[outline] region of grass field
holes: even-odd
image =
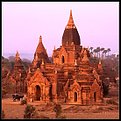
[[[65,116],[66,119],[119,119],[119,110],[118,105],[114,104],[105,104],[107,105],[98,106],[100,105],[90,106],[85,106],[69,105],[61,105],[62,107],[62,115]],[[12,98],[5,98],[7,99],[2,99],[2,110],[4,110],[5,115],[5,119],[23,119],[24,113],[24,112],[26,105],[20,105],[20,103],[19,101],[15,102],[13,102]],[[50,119],[54,119],[55,117],[55,113],[52,106],[47,106],[38,102],[32,102],[34,103],[30,103],[36,108],[36,112],[37,111],[39,116],[38,118],[48,117]]]

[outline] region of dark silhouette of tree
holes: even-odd
[[[97,54],[98,56],[96,57],[100,58],[100,47],[97,47],[96,51],[97,49]]]
[[[101,48],[100,51],[102,52],[101,54],[102,60],[103,58],[103,54],[104,48]]]
[[[107,82],[106,80],[102,82],[103,90],[103,95],[104,97],[108,96],[109,92],[109,82]]]
[[[26,107],[24,113],[24,118],[28,119],[32,118],[35,114],[35,107],[31,105],[26,105]]]
[[[97,58],[97,49],[94,49],[93,52],[96,56]]]
[[[104,50],[103,52],[106,58],[107,50]]]
[[[56,118],[60,118],[62,112],[62,108],[60,104],[55,104],[54,109],[53,109],[56,114]]]
[[[107,49],[108,55],[109,57],[109,52],[112,50],[109,48]]]
[[[90,47],[91,53],[93,49],[93,48],[94,47]]]
[[[90,47],[91,52],[90,52],[92,56],[93,54],[93,50],[92,52],[93,48],[94,47]]]

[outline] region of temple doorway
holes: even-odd
[[[41,89],[39,85],[36,85],[35,89],[36,87],[36,100],[39,101],[41,96]]]
[[[62,56],[62,63],[66,62],[65,61],[64,56]]]
[[[96,102],[96,92],[94,92],[94,102]]]
[[[74,92],[74,102],[77,102],[77,92]]]

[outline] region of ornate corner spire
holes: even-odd
[[[16,57],[20,57],[20,55],[17,50],[16,55]]]
[[[15,59],[17,60],[20,60],[20,55],[17,50],[16,55]]]
[[[77,59],[75,59],[75,66],[79,65],[77,63]]]
[[[75,28],[75,26],[72,14],[72,10],[70,10],[70,15],[67,26],[65,27],[68,28]]]
[[[100,66],[102,63],[100,59],[99,62]]]
[[[40,64],[44,65],[45,63],[44,64],[44,59],[42,59],[42,63]]]
[[[39,42],[35,53],[39,53],[43,52],[46,53],[46,51],[42,42],[42,36],[39,37]]]
[[[84,50],[84,55],[82,59],[83,62],[85,62],[89,61],[87,54],[87,50]]]

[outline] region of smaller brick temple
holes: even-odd
[[[89,50],[81,45],[80,36],[74,23],[73,17],[72,15],[72,11],[70,11],[70,16],[62,37],[62,45],[58,48],[53,50],[52,58],[52,62],[50,61],[45,48],[42,42],[42,36],[40,36],[38,45],[34,55],[34,58],[30,67],[28,71],[26,81],[27,79],[27,93],[28,101],[34,100],[32,101],[49,102],[58,102],[70,104],[76,104],[87,105],[94,104],[102,102],[103,96],[103,92],[102,81],[100,78],[100,74],[96,71],[102,69],[101,67],[101,63],[100,63],[94,67],[90,64],[90,54]]]
[[[15,92],[18,93],[25,93],[27,90],[27,82],[24,80],[26,80],[26,76],[27,76],[26,70],[20,57],[20,53],[19,55],[18,50],[15,56],[15,61],[14,68],[11,75],[11,79],[13,82],[14,84],[15,82]]]

